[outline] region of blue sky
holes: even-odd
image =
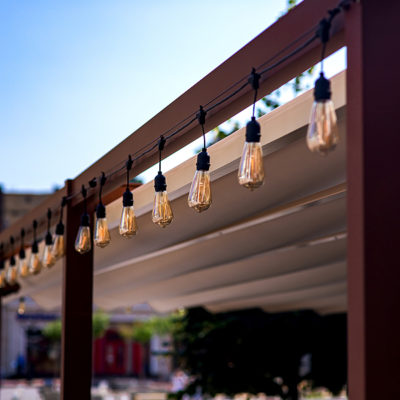
[[[165,1],[107,0],[0,0],[0,132],[1,136],[0,181],[7,191],[15,190],[46,191],[57,185],[62,185],[65,178],[73,178],[126,137],[273,22],[285,8],[285,0],[252,0],[250,4],[241,0],[198,1],[172,0]]]

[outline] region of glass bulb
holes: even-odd
[[[5,274],[5,270],[3,269],[1,270],[0,271],[0,288],[2,288],[6,283]]]
[[[24,257],[25,258],[20,258],[19,263],[18,270],[19,268],[19,274],[21,277],[25,277],[29,275],[29,271],[28,262],[26,258]]]
[[[46,244],[44,250],[42,260],[42,262],[45,267],[50,268],[54,265],[56,261],[52,253],[52,244]]]
[[[239,168],[238,175],[239,184],[249,189],[253,190],[259,187],[263,184],[264,178],[264,169],[261,142],[248,142],[246,141],[244,146]]]
[[[134,211],[134,207],[132,206],[126,206],[128,207],[123,207],[122,212],[119,228],[119,233],[124,237],[125,237],[129,238],[137,234],[137,224],[136,217]]]
[[[56,261],[63,257],[64,255],[65,248],[64,243],[64,235],[60,235],[56,234],[55,237],[51,252],[51,253],[55,260]]]
[[[156,191],[155,194],[153,211],[152,216],[152,221],[162,227],[165,227],[171,223],[173,219],[173,215],[169,200],[168,199],[167,191]]]
[[[311,112],[310,121],[307,136],[307,144],[310,151],[319,153],[325,155],[336,147],[339,139],[337,125],[337,119],[335,109],[331,99],[314,101]]]
[[[192,183],[189,194],[188,199],[188,205],[199,213],[206,210],[210,207],[212,201],[210,179],[210,175],[209,171],[201,170],[196,170]]]
[[[94,241],[96,245],[102,248],[106,247],[110,242],[111,240],[107,222],[107,218],[96,218],[96,223],[94,235]]]
[[[17,268],[14,264],[13,266],[10,264],[7,271],[6,278],[8,283],[12,285],[16,283],[17,281],[17,277],[18,273]]]
[[[42,264],[38,253],[31,253],[29,264],[29,272],[33,274],[37,274],[40,272],[42,268]]]
[[[21,315],[25,314],[26,308],[25,299],[23,298],[21,298],[19,302],[18,310],[17,311],[18,315]]]
[[[90,227],[88,226],[80,226],[78,232],[77,237],[75,243],[75,250],[80,253],[83,254],[89,252],[91,249],[91,238]]]

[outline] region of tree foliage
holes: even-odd
[[[186,391],[192,394],[200,386],[204,392],[212,396],[221,393],[231,396],[240,393],[256,394],[262,392],[268,395],[277,395],[284,399],[298,399],[297,386],[304,379],[310,380],[314,386],[323,386],[337,394],[346,382],[346,320],[344,315],[322,317],[310,311],[287,313],[269,314],[257,309],[218,314],[214,315],[201,308],[196,308],[188,311],[175,332],[176,348],[179,363],[194,380]],[[304,377],[299,375],[300,361],[305,354],[311,354],[312,368]]]

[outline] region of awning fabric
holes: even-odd
[[[305,144],[305,137],[310,109],[313,99],[310,91],[260,118],[266,177],[264,186],[252,192],[239,186],[237,182],[237,170],[244,139],[243,128],[210,148],[213,203],[209,210],[199,214],[187,207],[187,196],[195,166],[195,156],[166,173],[169,194],[175,218],[171,225],[163,229],[151,223],[151,212],[154,191],[152,181],[133,191],[139,227],[138,235],[130,240],[120,237],[117,230],[123,201],[118,200],[106,207],[113,242],[104,249],[95,249],[94,303],[99,307],[109,310],[146,302],[159,312],[169,312],[181,307],[204,306],[212,312],[258,307],[271,312],[304,309],[312,309],[323,314],[346,311],[346,239],[345,112],[345,71],[332,79],[333,100],[337,109],[341,140],[335,151],[325,157],[310,153]],[[22,290],[18,295],[29,295],[42,307],[51,309],[60,307],[62,266],[60,262],[51,269],[22,281]]]

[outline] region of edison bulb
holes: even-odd
[[[14,256],[12,256],[10,260],[10,263],[7,270],[6,279],[10,285],[15,284],[17,281],[18,271],[16,266],[16,262]]]
[[[307,146],[312,152],[316,152],[320,154],[325,155],[336,147],[339,139],[337,125],[337,119],[334,105],[331,99],[330,81],[324,77],[324,75],[322,71],[319,78],[315,81],[314,96],[315,100],[312,107],[307,136]]]
[[[339,139],[338,133],[336,112],[332,100],[328,99],[313,102],[307,136],[307,143],[308,147],[312,152],[316,152],[324,155],[335,148]]]
[[[200,170],[196,170],[195,174],[190,190],[188,200],[188,205],[199,213],[206,210],[210,207],[212,201],[210,180],[210,176],[209,171]]]
[[[172,222],[173,218],[173,214],[170,203],[168,197],[167,191],[160,192],[156,192],[155,194],[153,211],[152,216],[152,221],[159,226],[164,228]]]
[[[1,269],[0,272],[0,288],[4,287],[6,283],[6,274],[4,269]]]
[[[64,240],[64,236],[62,235],[57,235],[56,233],[54,241],[51,251],[51,253],[52,255],[55,260],[56,261],[64,256],[65,247]]]
[[[29,272],[34,275],[39,274],[42,268],[42,265],[38,252],[33,252],[33,249],[32,252],[30,256],[29,267]]]
[[[45,245],[44,251],[43,253],[42,262],[45,267],[50,268],[54,265],[56,261],[52,253],[52,245]]]
[[[239,168],[238,173],[238,178],[239,184],[251,190],[254,190],[262,185],[264,181],[264,170],[262,149],[260,141],[260,126],[253,116],[251,120],[246,127],[246,142],[245,142]]]
[[[26,308],[25,298],[23,297],[21,297],[19,301],[18,309],[17,311],[18,315],[22,315],[25,314]]]
[[[64,226],[62,222],[61,221],[57,224],[56,228],[54,241],[51,252],[55,260],[56,261],[63,257],[65,253],[64,232]]]
[[[111,240],[107,222],[107,218],[96,218],[96,223],[94,235],[94,241],[96,245],[102,248],[106,247],[110,242]]]
[[[91,249],[91,238],[90,227],[88,226],[82,226],[82,224],[79,228],[75,243],[75,250],[81,254],[88,253]]]
[[[29,275],[29,271],[28,260],[26,259],[25,252],[23,249],[21,249],[19,257],[19,261],[18,270],[19,274],[21,277],[25,277]]]
[[[123,207],[122,212],[119,228],[119,233],[124,237],[125,237],[129,238],[137,234],[137,224],[136,217],[134,211],[134,207],[132,206],[126,206],[128,207]]]
[[[152,221],[156,224],[164,228],[172,222],[173,218],[173,214],[166,189],[167,186],[165,177],[160,170],[154,180],[155,194],[153,210],[152,215]]]

